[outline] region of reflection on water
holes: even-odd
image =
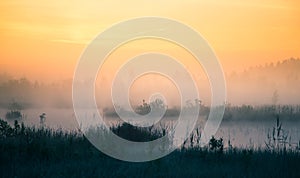
[[[223,137],[225,145],[226,146],[229,138],[232,145],[240,147],[252,146],[257,147],[264,147],[268,132],[272,132],[272,129],[275,125],[275,117],[274,120],[262,121],[253,121],[249,122],[245,121],[223,121],[215,137]],[[62,128],[68,130],[78,130],[79,126],[76,119],[73,109],[60,109],[44,108],[42,109],[28,109],[21,112],[26,116],[22,121],[27,125],[34,125],[39,126],[40,122],[40,117],[39,117],[42,113],[46,113],[46,117],[45,126],[53,128]],[[288,133],[291,138],[291,143],[294,144],[298,143],[300,139],[300,121],[295,121],[281,120],[283,129]],[[177,118],[173,117],[163,119],[164,124],[169,124],[176,121]],[[110,124],[115,124],[121,121],[117,118],[107,118],[105,120],[110,122]],[[203,128],[205,122],[203,118],[199,118],[199,123],[198,121],[197,127]],[[0,118],[5,118],[6,110],[0,108]]]

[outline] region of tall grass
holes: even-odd
[[[292,149],[283,151],[276,151],[260,148],[243,148],[219,149],[218,145],[221,141],[217,138],[207,147],[200,147],[195,143],[197,142],[196,135],[190,137],[185,144],[189,145],[176,150],[171,154],[163,158],[149,162],[143,163],[132,163],[116,160],[105,155],[92,146],[83,135],[77,132],[69,132],[41,127],[27,127],[16,122],[12,127],[6,121],[0,120],[0,177],[181,177],[185,176],[196,177],[300,177],[300,153],[296,149]],[[111,128],[112,131],[124,138],[137,141],[151,140],[160,137],[168,131],[166,130],[141,129],[130,125],[118,125]]]

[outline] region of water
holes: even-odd
[[[40,118],[39,116],[43,113],[47,114],[46,115],[46,120],[45,122],[46,126],[53,128],[60,128],[68,130],[76,130],[79,128],[73,109],[66,109],[47,108],[43,108],[39,109],[27,109],[22,111],[23,116],[24,114],[24,119],[21,120],[26,124],[24,125],[37,125],[37,127],[40,123]],[[0,118],[5,118],[5,113],[6,115],[7,110],[1,109],[0,110]]]
[[[226,146],[229,139],[233,146],[242,147],[252,146],[257,147],[264,147],[267,139],[268,130],[272,135],[272,128],[276,125],[275,117],[274,120],[260,121],[223,121],[215,137],[222,137]],[[40,109],[28,109],[21,112],[25,115],[23,122],[27,125],[34,125],[39,126],[40,122],[40,118],[39,117],[42,113],[46,113],[46,126],[53,128],[61,128],[67,130],[78,130],[79,126],[76,119],[73,109],[63,109],[45,108]],[[296,144],[300,141],[300,121],[295,121],[281,120],[283,129],[291,138],[291,143]],[[0,109],[0,117],[5,119],[5,114],[8,110]],[[107,118],[113,122],[117,122],[117,118]],[[197,126],[202,128],[204,123],[203,121]],[[172,121],[176,120],[176,118],[167,118],[167,120]]]
[[[268,120],[270,121],[252,121],[248,122],[246,121],[234,121],[236,122],[228,121],[222,122],[222,123],[216,135],[218,137],[223,137],[225,142],[225,146],[229,138],[233,146],[242,147],[247,147],[251,146],[258,147],[264,147],[267,140],[267,136],[268,132],[272,135],[272,131],[276,124],[275,118],[274,121]],[[282,120],[282,127],[285,132],[291,137],[291,143],[295,145],[299,142],[300,138],[300,121],[286,121]],[[286,140],[289,141],[289,138]]]

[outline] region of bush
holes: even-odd
[[[0,119],[0,138],[5,138],[13,135],[13,128],[7,123],[9,122],[3,121],[5,120]]]
[[[223,140],[222,138],[218,139],[214,138],[214,137],[213,135],[209,142],[209,149],[212,151],[219,152],[223,152],[224,145],[223,144]]]

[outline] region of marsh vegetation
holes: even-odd
[[[197,139],[201,134],[196,130],[182,146],[166,157],[146,163],[132,163],[116,160],[105,155],[96,149],[80,132],[70,131],[66,131],[58,129],[54,130],[46,127],[30,127],[20,124],[16,121],[13,126],[9,125],[6,121],[0,119],[0,177],[98,177],[180,177],[184,176],[197,177],[300,177],[300,172],[298,168],[300,163],[300,154],[299,145],[294,147],[288,147],[281,149],[271,147],[266,148],[250,147],[239,148],[231,146],[225,146],[222,138],[212,137],[208,146],[200,147],[197,144]],[[122,124],[111,128],[115,133],[124,138],[137,141],[153,140],[162,136],[167,130],[163,128],[160,130],[141,129],[127,124]]]

